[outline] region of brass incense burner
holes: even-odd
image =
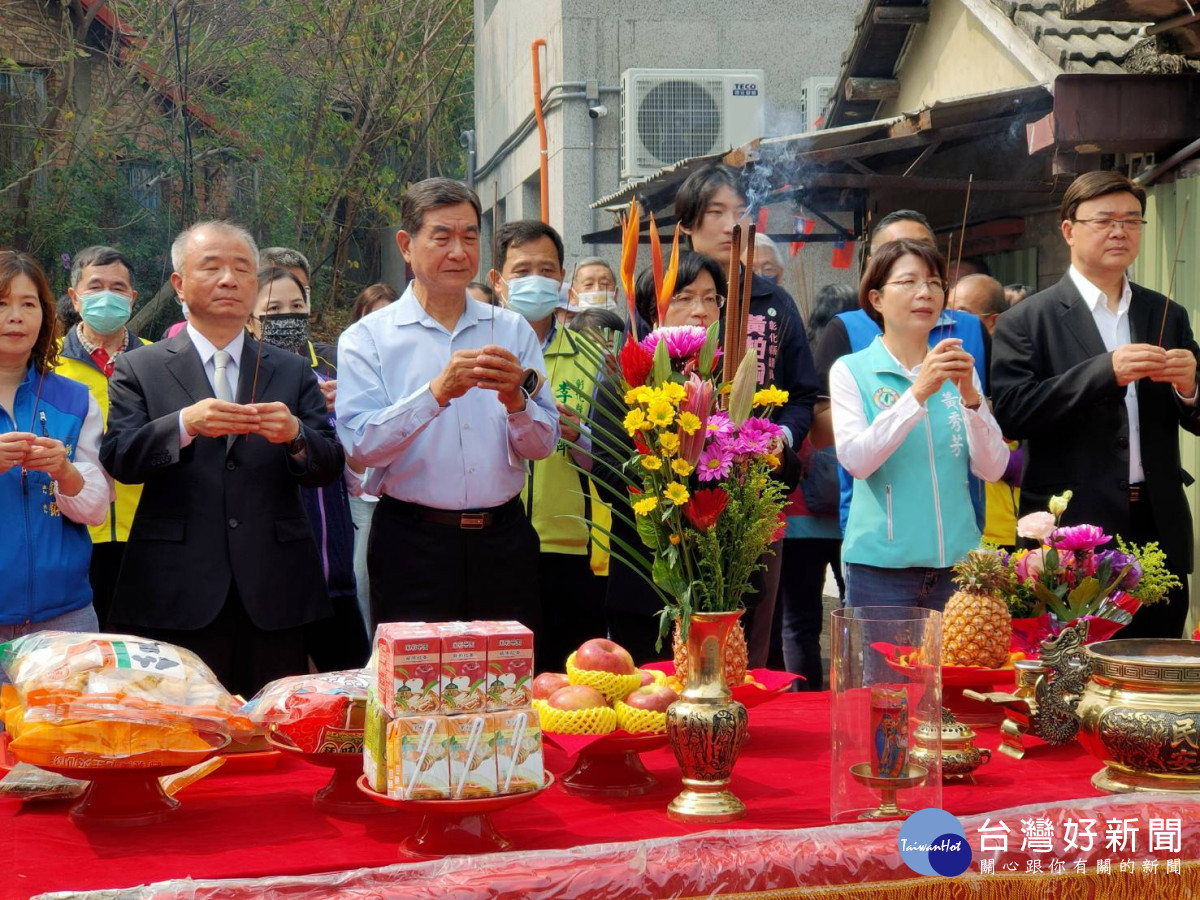
[[[915,731],[913,748],[910,752],[909,759],[929,769],[934,758],[938,753],[938,740],[940,731],[940,753],[942,778],[944,782],[959,780],[975,783],[973,771],[991,759],[991,749],[975,747],[976,733],[968,726],[958,722],[949,710],[943,709],[940,726],[929,722],[922,723]]]

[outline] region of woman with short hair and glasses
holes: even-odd
[[[829,373],[835,447],[840,464],[855,478],[842,554],[846,567],[846,603],[852,607],[887,605],[942,609],[953,590],[951,567],[981,542],[968,487],[968,472],[986,481],[997,481],[1004,473],[1009,451],[982,395],[973,360],[956,338],[941,339],[930,349],[928,340],[945,304],[946,261],[936,249],[922,242],[903,239],[886,244],[873,255],[860,283],[858,302],[883,331],[867,348],[837,360]]]

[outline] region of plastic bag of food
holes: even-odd
[[[374,676],[367,668],[287,677],[269,683],[243,707],[242,713],[255,724],[269,727],[301,751],[309,753],[361,753],[363,748],[367,692]]]
[[[12,739],[10,750],[20,760],[35,764],[77,767],[99,765],[101,761],[134,758],[138,766],[193,764],[197,758],[233,738],[246,739],[254,726],[238,712],[240,704],[223,688],[205,664],[190,651],[161,642],[132,636],[44,631],[22,637],[0,646],[0,662],[12,684],[0,698],[0,710]]]
[[[75,799],[81,796],[87,788],[87,782],[52,773],[25,763],[17,763],[0,781],[0,796],[12,796],[25,801],[51,801]]]

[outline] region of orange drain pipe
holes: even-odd
[[[548,168],[548,155],[547,134],[542,107],[542,97],[540,77],[540,61],[539,48],[546,48],[546,39],[538,38],[531,43],[534,110],[539,137],[540,201],[541,222],[549,225]]]

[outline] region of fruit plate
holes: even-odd
[[[543,786],[535,791],[489,797],[455,800],[423,799],[405,800],[378,793],[369,786],[364,775],[357,780],[357,789],[376,803],[422,815],[416,831],[399,845],[400,854],[407,857],[428,858],[507,851],[512,848],[512,842],[497,831],[490,815],[538,796],[554,783],[553,774],[546,772]]]
[[[947,665],[941,666],[942,680],[942,705],[951,711],[959,723],[975,728],[1000,726],[1004,719],[1004,710],[1000,706],[979,701],[964,696],[963,690],[983,690],[1014,684],[1016,671],[1012,661],[1015,655],[1010,653],[1009,664],[999,668]],[[901,674],[909,676],[917,667],[899,662],[899,656],[913,652],[914,648],[883,642],[872,643],[872,648],[882,653],[889,667]]]
[[[767,702],[790,690],[793,683],[804,680],[803,676],[763,668],[749,669],[747,673],[753,678],[755,683],[746,682],[731,687],[732,697],[749,709]],[[645,664],[640,668],[665,672],[669,676],[674,675],[675,669],[672,660]]]
[[[356,753],[311,753],[303,751],[288,742],[286,738],[276,733],[270,733],[267,737],[268,743],[278,751],[295,757],[317,767],[332,769],[331,777],[325,785],[316,791],[313,797],[313,808],[328,815],[343,816],[371,815],[392,812],[389,808],[374,802],[358,790],[357,779],[363,772],[363,755],[361,751]]]
[[[543,732],[544,739],[574,758],[574,766],[558,780],[566,792],[583,796],[627,797],[643,795],[657,789],[659,781],[647,771],[640,758],[639,753],[661,749],[668,744],[666,733],[631,734],[622,730],[605,735],[562,735]]]

